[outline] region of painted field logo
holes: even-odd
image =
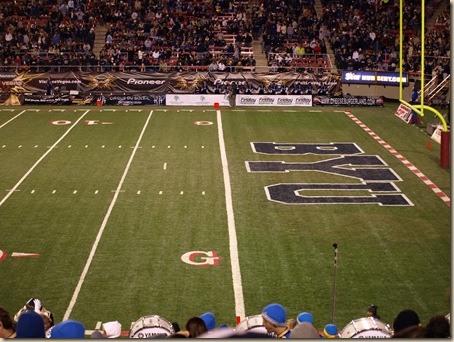
[[[250,144],[254,153],[273,155],[280,157],[284,155],[316,155],[322,157],[327,157],[314,162],[258,161],[246,161],[246,170],[251,173],[274,173],[309,172],[346,177],[349,181],[345,183],[286,183],[272,184],[265,187],[266,196],[271,201],[286,204],[375,204],[382,206],[413,206],[413,203],[404,195],[394,183],[402,181],[395,171],[390,168],[378,155],[364,155],[363,150],[353,143],[310,143],[306,144],[294,143],[255,142]],[[313,191],[329,193],[339,193],[340,195],[315,196]],[[349,195],[356,191],[358,195]]]
[[[209,252],[201,251],[190,251],[192,252],[188,252],[181,256],[181,260],[186,263],[191,265],[198,266],[219,266],[219,261],[223,259],[217,256],[217,252],[213,251],[207,251]]]

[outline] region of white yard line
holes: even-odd
[[[81,288],[87,275],[95,254],[103,233],[119,195],[122,187],[140,143],[153,113],[151,110],[145,123],[128,162],[115,192],[113,198],[102,223],[99,230],[81,275],[68,307],[63,318],[63,322],[69,318],[78,298]]]
[[[7,124],[15,119],[24,113],[27,110],[24,110],[22,111],[18,114],[6,122],[0,126],[0,128],[2,128],[7,125]]]
[[[14,192],[20,185],[40,163],[47,155],[51,152],[70,132],[83,118],[89,111],[90,110],[86,110],[78,120],[59,138],[41,157],[27,172],[7,194],[0,202],[1,207],[4,203]]]
[[[232,276],[235,304],[236,317],[240,317],[241,320],[245,318],[245,313],[244,300],[241,276],[237,240],[234,215],[231,189],[229,172],[222,126],[222,119],[220,110],[217,111],[218,137],[219,141],[222,165],[225,190],[226,207],[228,223],[229,241]]]

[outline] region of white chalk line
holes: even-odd
[[[220,110],[217,110],[218,137],[219,141],[221,158],[224,182],[225,190],[226,206],[228,225],[230,254],[233,286],[235,302],[235,308],[236,316],[242,320],[245,316],[244,298],[240,268],[238,248],[234,215],[229,171],[222,126],[222,119]]]
[[[7,124],[15,119],[24,113],[27,110],[24,110],[22,111],[18,114],[6,122],[0,126],[0,128],[2,128],[7,125]]]
[[[78,118],[70,128],[51,146],[35,163],[6,195],[0,202],[0,206],[2,206],[7,199],[11,196],[20,185],[30,174],[41,162],[71,131],[83,118],[90,110],[86,110],[82,115],[82,116]]]
[[[135,155],[137,151],[146,129],[153,113],[153,110],[151,110],[133,150],[129,160],[115,192],[113,198],[104,218],[97,235],[84,268],[65,314],[64,313],[63,322],[69,318],[74,307],[85,279],[87,275],[95,254],[103,233],[117,200],[126,177]]]

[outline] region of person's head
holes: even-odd
[[[402,330],[409,327],[414,326],[421,326],[421,323],[418,314],[414,311],[410,309],[406,309],[406,310],[401,311],[394,320],[393,323],[393,327],[394,335],[398,333]]]
[[[189,337],[194,338],[208,331],[207,327],[203,319],[199,317],[191,317],[186,323],[186,329],[189,333]]]
[[[286,327],[286,313],[285,308],[280,304],[274,303],[265,307],[262,312],[263,324],[266,329],[269,333],[276,332],[277,329]]]
[[[338,336],[338,328],[333,324],[327,324],[324,328],[323,332],[323,336],[326,338],[337,338]]]
[[[8,311],[2,307],[0,307],[0,338],[7,338],[11,336],[15,331],[15,325]]]
[[[427,325],[426,326],[426,338],[449,338],[450,336],[450,322],[445,316],[441,315],[436,315],[431,317]]]
[[[75,338],[80,339],[85,337],[85,329],[84,325],[80,322],[72,320],[68,320],[61,322],[54,326],[51,332],[50,338],[60,339],[63,338]]]
[[[203,313],[205,314],[200,315],[200,317],[204,322],[208,330],[212,330],[216,328],[216,319],[213,313],[209,312]]]
[[[311,313],[307,312],[301,312],[297,317],[297,323],[300,324],[304,322],[308,322],[312,324],[313,324],[314,320],[313,319],[313,315]]]
[[[403,329],[398,331],[398,332],[393,334],[392,338],[425,338],[426,332],[425,328],[422,327],[417,325],[413,325]]]
[[[377,311],[378,307],[374,305],[370,305],[367,311],[367,316],[368,316],[371,317],[369,316],[375,317],[377,315]]]
[[[45,338],[45,331],[44,320],[39,314],[34,311],[30,310],[20,315],[18,319],[16,330],[16,338]]]

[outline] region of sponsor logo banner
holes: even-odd
[[[239,106],[312,106],[312,95],[236,95],[236,105]]]
[[[325,105],[330,106],[384,106],[384,101],[382,97],[364,96],[324,96],[314,95],[312,102],[314,106],[321,106]]]
[[[212,106],[216,103],[218,103],[222,106],[228,106],[229,104],[228,97],[225,95],[197,94],[198,95],[191,94],[193,95],[177,94],[166,94],[166,105],[177,106],[183,105],[190,106]]]
[[[366,84],[371,85],[391,85],[398,86],[400,81],[400,74],[397,72],[366,71],[352,71],[344,70],[342,76],[342,82],[345,83]],[[409,83],[408,74],[404,73],[402,75],[402,84],[407,87]]]

